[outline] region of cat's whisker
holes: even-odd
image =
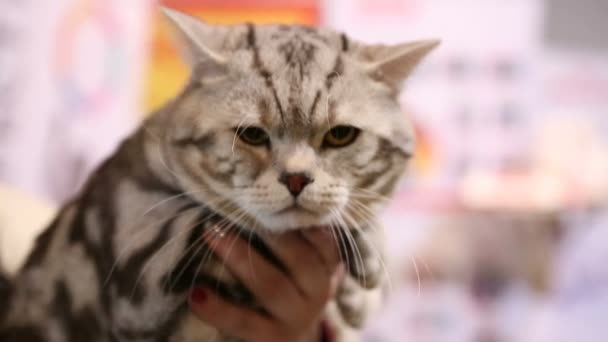
[[[375,197],[370,195],[365,194],[361,194],[351,193],[350,198],[357,199],[361,201],[379,203],[385,203],[385,200],[380,198]]]
[[[134,296],[136,290],[148,267],[150,267],[156,259],[161,254],[163,250],[173,244],[174,242],[179,241],[179,238],[201,223],[201,220],[193,224],[180,232],[175,236],[170,239],[166,242],[156,251],[154,253],[145,263],[139,271],[138,277],[136,279],[132,287],[131,298]],[[183,252],[187,254],[187,251]]]
[[[377,257],[381,267],[388,286],[389,292],[392,292],[394,288],[390,271],[382,253],[381,253],[379,248],[377,246],[376,247],[372,241],[368,241],[368,242],[372,248]]]
[[[375,214],[368,208],[362,203],[358,203],[357,201],[353,201],[346,207],[357,211],[363,218],[366,222],[369,229],[373,230],[377,234],[384,233],[384,230],[377,226],[375,220]],[[368,240],[369,245],[373,248],[379,260],[382,265],[385,275],[390,282],[390,276],[387,265],[385,263],[379,249],[372,241]],[[362,236],[367,239],[366,235]]]
[[[338,213],[337,219],[341,226],[340,235],[344,237],[344,245],[346,249],[353,252],[354,262],[354,267],[360,267],[360,269],[364,269],[364,265],[359,251],[355,241],[351,233],[350,235],[349,226],[345,221],[343,217],[343,213]],[[349,253],[347,250],[346,254],[348,255]]]
[[[245,121],[245,120],[249,118],[248,114],[244,115],[237,125],[233,136],[231,150],[234,155],[234,150],[237,138],[241,136],[240,135],[243,130],[241,130],[241,127]]]
[[[225,222],[220,224],[214,224],[214,226],[209,228],[213,229],[205,233],[204,238],[209,238],[212,233],[214,237],[213,240],[214,241],[227,235],[228,235],[233,227],[232,225],[224,225]],[[207,263],[210,258],[214,255],[213,250],[210,244],[207,249],[201,257],[200,263],[203,265]]]
[[[198,221],[191,225],[185,228],[180,229],[178,233],[163,244],[146,262],[139,272],[138,278],[133,286],[133,291],[135,291],[139,280],[144,274],[146,270],[152,263],[161,253],[164,249],[168,247],[177,241],[185,234],[190,232],[190,231],[206,221],[209,216],[213,215],[211,212],[202,217],[198,217]],[[181,254],[178,259],[178,260],[190,252],[193,247],[196,243],[184,249]],[[200,210],[200,209],[206,209],[202,205],[191,209]],[[221,207],[221,203],[227,201],[221,200],[216,204]]]
[[[167,219],[175,218],[179,216],[192,209],[196,209],[205,208],[205,206],[196,202],[192,201],[191,205],[186,205],[183,210],[179,210],[172,216]],[[157,228],[157,224],[154,222],[150,222],[152,223],[147,223],[145,227],[144,227],[133,235],[129,240],[134,240],[141,234],[146,232],[147,230]],[[134,241],[129,241],[123,249],[117,258],[117,261],[120,260],[121,256],[125,250],[129,248]],[[221,206],[221,202],[227,202],[223,198],[218,200],[212,201],[207,202],[211,205],[216,205]],[[137,221],[131,224],[131,226],[138,225],[141,220],[145,214],[142,214]],[[198,190],[200,191],[195,191],[183,193],[183,194],[202,193],[206,190]],[[177,194],[176,196],[172,196],[171,200],[177,199]],[[168,218],[163,218],[158,221],[162,220]],[[151,209],[146,212],[151,212]],[[167,203],[167,201],[164,202]]]
[[[186,192],[184,192],[165,198],[157,203],[153,205],[148,209],[141,215],[140,219],[142,218],[154,210],[162,205],[174,200],[179,199],[179,198],[191,195],[204,192],[207,190],[199,190],[192,191]]]
[[[354,202],[362,208],[365,212],[369,212],[371,217],[377,217],[376,210],[373,209],[375,206],[376,208],[381,204],[387,203],[382,199],[373,198],[366,196],[361,196],[357,194],[351,194],[350,198],[350,202]]]
[[[383,233],[382,229],[374,224],[370,224],[375,220],[376,214],[372,210],[363,203],[357,200],[353,199],[350,203],[347,204],[347,209],[351,209],[357,213],[365,222],[369,224],[370,229],[372,229],[378,233]]]
[[[352,238],[352,234],[350,234],[350,229],[354,228],[353,227],[354,222],[351,222],[351,219],[345,211],[340,211],[339,214],[338,221],[340,222],[341,226],[341,231],[345,236],[345,238],[347,238],[349,242],[353,242]],[[356,252],[355,250],[352,251],[356,254],[353,256],[357,257]],[[352,244],[353,248],[357,248],[356,247],[354,243]],[[357,258],[355,261],[359,261]]]
[[[428,273],[432,281],[435,281],[437,278],[434,273],[433,271],[428,264],[423,258],[421,261],[421,262],[423,266]]]
[[[329,129],[331,128],[331,124],[329,116],[330,110],[330,100],[331,94],[332,93],[328,92],[326,98],[326,109],[325,114],[326,112],[327,129]]]
[[[351,190],[351,196],[355,196],[360,198],[364,198],[382,201],[389,201],[392,199],[391,198],[373,191],[368,189],[360,188],[354,188],[352,189]]]
[[[149,126],[144,125],[142,127],[145,133],[157,140],[159,142],[163,141],[162,138],[152,131]]]
[[[177,283],[182,277],[186,271],[194,261],[197,256],[206,246],[201,242],[209,236],[216,233],[215,231],[205,230],[200,236],[195,239],[192,244],[188,246],[185,253],[182,253],[180,259],[184,257],[188,253],[192,252],[188,259],[182,266],[178,273],[174,278],[165,280],[165,284],[163,286],[171,292],[177,284]],[[211,251],[207,250],[206,249],[205,255]],[[193,280],[196,278],[194,276]]]
[[[418,290],[417,294],[419,298],[421,294],[421,280],[419,270],[415,257],[410,258],[410,259],[412,262],[414,269],[416,273],[418,286]]]
[[[355,198],[351,198],[351,200],[347,205],[348,208],[355,210],[358,214],[363,216],[362,218],[366,221],[368,221],[373,220],[376,216],[376,215],[372,209],[367,205],[359,200]]]
[[[218,239],[223,239],[227,236],[231,236],[229,234],[231,230],[239,230],[235,236],[235,238],[240,238],[240,225],[242,222],[242,218],[247,215],[247,212],[239,208],[220,221],[220,230],[224,230],[220,234],[220,236],[215,235],[218,242],[221,241]],[[225,264],[225,260],[222,260],[223,264],[222,268],[220,270],[221,273],[226,269]],[[207,256],[204,256],[199,266],[203,265],[206,261]],[[213,248],[209,248],[207,255],[211,255]],[[224,223],[228,223],[227,227],[223,226]],[[195,274],[198,274],[199,270],[198,268]],[[231,245],[232,246],[236,241],[235,239]]]
[[[385,262],[383,253],[380,251],[381,249],[373,243],[373,241],[368,240],[369,245],[374,248],[374,251],[383,270],[388,283],[389,289],[391,292],[393,289],[393,283],[390,272],[388,266]],[[373,213],[370,213],[370,218],[368,221],[369,228],[373,230],[378,234],[382,233],[384,237],[384,231],[381,227],[377,226],[377,222],[373,219],[374,215]]]
[[[176,180],[180,180],[181,176],[176,172],[169,167],[164,158],[163,149],[163,145],[160,140],[157,146],[157,152],[159,160],[161,164]]]
[[[339,248],[339,243],[336,230],[337,229],[335,225],[330,223],[329,228],[332,235],[333,241],[334,239],[335,246]]]
[[[146,226],[141,229],[131,236],[130,235],[129,239],[121,249],[117,256],[112,263],[112,265],[105,278],[102,286],[107,286],[109,281],[114,273],[118,265],[125,256],[127,252],[129,252],[134,243],[137,242],[139,237],[150,230],[158,228],[157,223],[163,220],[169,220],[174,219],[178,217],[183,214],[190,209],[195,209],[193,208],[187,208],[184,210],[179,210],[173,215],[167,218],[160,219],[156,222],[147,223]],[[139,219],[136,223],[131,224],[132,227],[137,224],[141,221]]]
[[[333,228],[336,233],[338,240],[337,239],[338,246],[347,246],[343,236],[340,231],[340,224],[338,220],[339,215],[339,211],[336,209],[330,209],[332,215],[330,220],[331,222],[330,226]],[[351,269],[350,260],[348,253],[342,253],[342,248],[339,248],[340,254],[343,258],[343,262],[345,263],[346,269]]]
[[[367,273],[364,261],[359,246],[356,242],[356,240],[352,234],[352,232],[347,228],[345,232],[349,238],[352,244],[353,249],[358,260],[361,269],[364,275]],[[346,212],[342,212],[344,219],[347,220],[350,225],[349,227],[353,227],[354,229],[359,230],[360,235],[364,234],[364,231],[360,228],[358,223],[354,221],[350,215]],[[359,280],[363,280],[364,285],[366,285],[366,278],[365,278]],[[358,276],[362,276],[361,274]]]
[[[235,243],[240,239],[240,231],[236,232],[238,233],[231,233],[230,235],[226,235],[226,237],[230,237],[232,234],[232,240],[231,242],[227,242],[228,245],[226,254],[227,256],[231,253]],[[221,266],[219,272],[219,277],[218,277],[216,286],[219,286],[220,278],[224,277],[224,273],[228,268],[226,264],[226,260],[223,258],[219,261],[221,262]],[[233,224],[232,223],[228,230],[232,230],[236,229],[237,226]],[[222,238],[217,238],[220,239],[225,239],[225,237],[220,237]],[[218,242],[219,244],[219,239]]]
[[[200,242],[212,234],[217,237],[217,235],[223,236],[229,231],[231,227],[228,229],[224,229],[224,223],[231,223],[225,216],[223,219],[213,225],[213,229],[208,229],[201,233],[201,234],[184,252],[180,258],[180,259],[188,253],[195,247],[197,247],[197,249],[190,257],[183,266],[176,277],[175,281],[170,284],[169,288],[173,289],[176,281],[179,280],[188,267],[197,256],[199,252],[204,246]],[[204,255],[200,263],[203,264],[207,261]],[[212,251],[208,250],[205,254],[210,256]],[[225,206],[230,205],[229,201],[226,200]],[[209,215],[214,215],[211,213],[203,220],[206,220]],[[194,273],[198,273],[198,270]]]
[[[210,240],[206,250],[202,256],[193,278],[193,283],[195,280],[199,273],[202,266],[205,265],[214,254],[213,251],[214,243],[218,242],[223,238],[231,233],[235,226],[229,222],[222,220],[223,222],[218,225],[214,225],[213,230],[208,232],[208,234],[205,234],[203,238]],[[213,238],[209,237],[213,233]],[[228,225],[224,224],[228,223]]]
[[[326,101],[326,111],[327,129],[331,128],[331,123],[329,118],[330,108],[331,89],[330,88],[327,92]],[[341,76],[337,71],[333,71],[329,76],[334,78],[334,82],[338,82],[340,80]]]
[[[197,223],[190,227],[185,229],[181,229],[179,233],[160,248],[159,251],[167,247],[167,246],[171,240],[176,241],[177,238],[189,232],[193,229],[206,221],[210,217],[215,214],[212,211],[201,217],[200,216]],[[197,240],[189,246],[187,246],[178,257],[177,260],[179,260],[191,251],[201,240],[207,232],[206,230],[205,232],[201,232],[201,237],[197,238]],[[229,205],[229,201],[221,199],[209,203],[216,205],[219,210],[223,210],[223,208]],[[186,262],[186,265],[189,265],[196,253]],[[207,209],[207,207],[201,206],[196,209]],[[180,270],[178,278],[178,280],[184,270]],[[168,288],[173,288],[173,285]]]
[[[371,195],[377,196],[380,198],[391,199],[385,195],[373,190],[366,188],[358,187],[354,187],[352,190],[357,192],[370,194]]]
[[[167,288],[171,291],[188,268],[188,267],[193,261],[196,256],[201,250],[205,246],[200,243],[207,236],[213,232],[206,231],[202,232],[200,236],[196,238],[194,242],[188,246],[181,254],[181,256],[176,260],[180,260],[184,257],[189,253],[194,250],[192,254],[184,264],[179,271],[177,275],[174,279],[166,278],[163,287]],[[187,229],[188,231],[199,225],[205,221],[199,221],[189,229]]]
[[[254,227],[250,227],[252,228],[249,228],[248,244],[248,258],[249,266],[251,270],[254,277],[256,277],[255,270],[255,269],[253,266],[252,255],[251,250],[252,252],[251,243],[254,233],[255,228]]]
[[[360,230],[360,236],[365,239],[367,244],[375,255],[375,256],[380,264],[380,266],[388,283],[389,291],[393,291],[393,286],[392,281],[388,267],[380,250],[370,238],[366,235],[364,230],[358,225],[353,228]],[[376,226],[375,221],[372,219],[376,216],[369,212],[369,216],[366,220],[369,228],[373,230],[377,233],[379,233],[383,230]]]
[[[208,248],[205,253],[195,270],[191,283],[190,288],[193,288],[203,265],[205,265],[212,254],[212,248]],[[229,234],[230,234],[232,230],[236,229],[236,225],[230,223],[228,226],[220,226],[217,231],[213,232],[215,239],[213,240],[218,240],[223,238]],[[218,281],[219,283],[219,278]]]
[[[228,243],[227,251],[226,252],[226,256],[228,256],[232,251],[235,244],[241,237],[240,238],[241,231],[239,230],[236,234],[232,234],[233,236],[232,241]],[[228,268],[226,265],[226,260],[222,258],[221,263],[222,261],[222,266],[220,270],[220,275],[219,279],[223,277],[223,272]],[[235,223],[230,227],[237,227]],[[231,235],[226,235],[229,236]]]

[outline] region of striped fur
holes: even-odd
[[[91,177],[77,198],[66,204],[48,229],[42,234],[20,274],[5,287],[0,314],[0,341],[225,341],[230,339],[193,318],[186,307],[187,290],[196,284],[210,286],[227,299],[258,309],[255,298],[225,270],[202,240],[203,234],[236,232],[249,240],[254,247],[278,268],[288,271],[263,242],[260,236],[313,226],[331,226],[351,274],[327,312],[338,326],[338,337],[344,339],[343,331],[363,324],[372,294],[377,292],[382,272],[377,247],[380,232],[373,218],[392,192],[412,152],[414,138],[411,127],[400,112],[396,96],[399,86],[394,77],[404,77],[436,43],[412,43],[392,47],[369,47],[332,31],[301,26],[271,25],[210,26],[171,10],[166,12],[184,43],[184,52],[192,66],[192,78],[177,98],[149,118]],[[327,131],[337,125],[353,125],[362,131],[353,143],[342,149],[326,148],[322,142]],[[314,180],[296,199],[278,179],[285,172],[309,174]],[[261,126],[271,139],[265,146],[250,146],[237,137],[240,127]],[[394,65],[402,63],[403,75]]]

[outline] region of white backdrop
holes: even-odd
[[[148,30],[147,22],[152,3],[148,0],[68,0],[36,1],[0,2],[0,33],[5,39],[0,39],[0,83],[11,91],[0,98],[0,105],[3,109],[0,114],[0,182],[8,183],[30,193],[58,202],[72,195],[87,173],[109,153],[140,117],[140,95]]]

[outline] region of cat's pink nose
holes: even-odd
[[[305,186],[313,182],[314,181],[310,176],[305,173],[282,173],[279,178],[279,182],[285,185],[291,194],[296,197],[301,193]]]

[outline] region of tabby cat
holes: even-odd
[[[21,271],[6,288],[0,313],[0,341],[226,341],[230,332],[219,333],[193,317],[187,305],[188,290],[194,285],[207,285],[228,300],[256,307],[256,299],[231,276],[202,240],[202,232],[237,232],[280,269],[281,263],[259,237],[314,226],[331,229],[350,270],[334,302],[328,305],[328,319],[337,329],[338,339],[345,339],[345,332],[362,324],[370,297],[379,287],[383,273],[376,243],[380,233],[374,218],[403,173],[414,146],[413,130],[401,111],[397,99],[402,82],[425,55],[438,43],[432,40],[392,46],[362,44],[334,31],[295,25],[256,25],[212,26],[168,8],[164,12],[174,28],[192,72],[188,84],[176,98],[145,121],[91,177],[77,198],[65,205],[50,226],[43,233]]]

